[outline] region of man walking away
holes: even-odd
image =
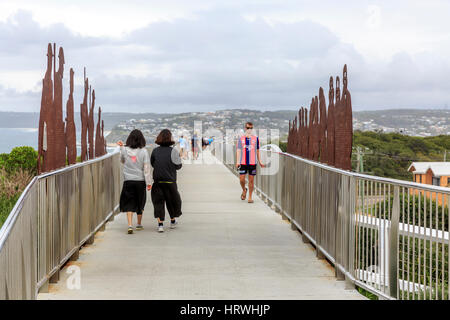
[[[245,134],[239,137],[237,144],[236,155],[236,167],[239,171],[240,175],[240,184],[242,189],[241,200],[245,200],[246,198],[247,189],[245,185],[246,182],[245,179],[247,173],[249,182],[248,181],[249,192],[248,203],[253,203],[252,195],[254,188],[254,177],[256,174],[256,158],[261,168],[264,168],[265,166],[260,159],[259,142],[259,138],[255,135],[252,134],[253,130],[253,125],[250,121],[245,124]]]

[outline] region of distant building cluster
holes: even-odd
[[[262,111],[246,110],[221,110],[212,112],[198,112],[162,115],[146,119],[130,119],[122,122],[115,126],[107,138],[108,144],[114,144],[117,140],[122,139],[133,129],[140,129],[149,142],[153,141],[161,129],[168,128],[173,131],[175,138],[182,134],[189,136],[193,134],[195,121],[201,121],[203,133],[211,129],[218,130],[225,134],[227,129],[242,129],[246,121],[252,121],[257,129],[276,129],[280,130],[280,136],[286,136],[289,128],[289,119],[275,119],[266,115]]]
[[[400,133],[411,136],[418,136],[423,137],[441,135],[450,135],[450,113],[443,113],[439,116],[427,115],[393,115],[387,112],[379,117],[374,116],[372,119],[367,119],[358,117],[357,113],[354,113],[353,126],[354,130],[367,131],[381,131],[385,133],[389,133],[393,132]]]

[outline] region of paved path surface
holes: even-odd
[[[365,299],[354,290],[344,290],[344,283],[336,280],[333,269],[326,261],[317,259],[313,248],[302,243],[300,234],[291,230],[290,225],[255,196],[253,205],[241,200],[238,180],[222,164],[206,165],[191,165],[184,165],[179,174],[179,187],[183,202],[183,214],[177,229],[167,229],[163,234],[157,233],[149,194],[143,220],[144,230],[130,235],[126,234],[126,218],[124,213],[117,215],[114,221],[107,224],[106,231],[97,234],[93,245],[83,247],[78,261],[69,263],[61,272],[61,280],[56,284],[50,285],[49,293],[38,294],[38,299]],[[81,271],[81,290],[71,290],[67,289],[68,268],[71,264],[79,266]]]

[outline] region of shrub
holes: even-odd
[[[14,171],[18,169],[26,170],[32,173],[36,173],[37,169],[37,158],[38,154],[32,147],[26,146],[17,147],[13,148],[6,161],[5,169],[9,172]]]
[[[6,166],[9,158],[9,154],[5,153],[1,153],[3,154],[0,154],[0,168],[3,168],[3,170]]]
[[[19,169],[9,172],[5,168],[0,168],[0,227],[4,222],[18,199],[25,188],[33,178],[33,174],[27,170]]]

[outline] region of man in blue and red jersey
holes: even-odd
[[[249,191],[248,203],[253,203],[252,196],[253,191],[254,187],[254,176],[256,175],[256,171],[257,159],[259,164],[262,168],[266,166],[262,163],[260,159],[259,144],[259,138],[255,135],[252,134],[253,129],[253,125],[250,121],[245,124],[245,134],[239,137],[237,144],[236,153],[236,168],[238,168],[240,175],[240,183],[242,190],[241,199],[245,201],[246,197],[247,189],[245,185],[245,177],[248,173],[249,181],[248,185]]]

